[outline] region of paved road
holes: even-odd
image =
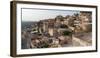
[[[92,45],[92,37],[91,33],[85,33],[87,34],[82,35],[84,36],[78,37],[73,36],[72,42],[73,40],[73,46],[88,46]]]
[[[90,46],[92,44],[87,42],[87,41],[82,40],[79,38],[73,37],[73,41],[72,39],[73,43],[73,46]]]

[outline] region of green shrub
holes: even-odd
[[[64,35],[69,35],[73,32],[68,31],[64,31],[63,34]]]

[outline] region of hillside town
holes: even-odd
[[[83,46],[91,46],[92,44],[92,12],[84,11],[80,11],[80,13],[76,13],[72,15],[66,15],[65,17],[61,15],[59,15],[54,18],[49,18],[42,20],[41,20],[37,22],[33,22],[33,24],[29,24],[29,25],[23,27],[21,34],[21,41],[22,39],[21,43],[22,41],[21,48],[24,49],[39,48],[51,48],[66,47],[72,47],[76,46],[75,47],[81,46],[85,47]]]

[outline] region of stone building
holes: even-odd
[[[87,32],[91,32],[92,30],[92,12],[87,12],[83,11],[83,13],[81,10],[79,17],[81,21],[81,25],[80,25],[83,30],[83,31]]]
[[[74,20],[75,18],[74,22],[75,30],[73,31],[78,32],[91,32],[92,30],[92,12],[84,11],[80,11],[80,12],[77,16],[73,15],[75,16]]]

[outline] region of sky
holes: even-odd
[[[40,9],[22,9],[22,21],[37,21],[51,18],[51,19],[56,17],[57,15],[61,15],[65,17],[67,15],[73,15],[75,13],[79,13],[79,11],[76,11],[72,10],[74,11],[70,10],[54,10]]]

